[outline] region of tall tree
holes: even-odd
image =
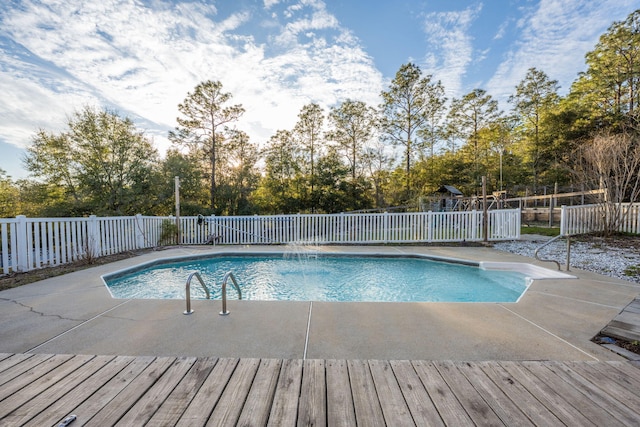
[[[419,135],[419,131],[423,130],[428,121],[431,110],[439,108],[437,102],[432,102],[432,96],[438,93],[437,87],[440,83],[431,83],[432,75],[422,77],[422,72],[416,64],[408,63],[401,66],[391,83],[388,91],[383,91],[381,95],[383,100],[382,109],[381,127],[383,138],[395,146],[404,146],[405,184],[405,201],[412,197],[412,186],[411,173],[412,159],[422,147],[422,142]]]
[[[168,150],[160,168],[161,177],[160,188],[161,199],[155,213],[159,215],[167,215],[174,210],[175,202],[174,198],[175,190],[174,184],[176,175],[180,178],[180,210],[182,215],[196,215],[204,213],[202,207],[208,205],[209,193],[207,183],[203,176],[202,159],[198,157],[195,153],[183,153],[173,148]]]
[[[332,127],[331,131],[328,133],[327,138],[333,141],[337,144],[338,148],[344,155],[348,162],[350,170],[352,183],[355,183],[358,176],[358,169],[362,170],[361,159],[364,152],[365,145],[373,136],[376,123],[376,119],[375,110],[361,101],[355,101],[348,99],[338,106],[330,109],[329,116],[329,120]]]
[[[556,80],[551,80],[544,72],[530,67],[525,77],[516,87],[516,93],[509,98],[509,102],[513,103],[514,111],[520,119],[522,133],[526,147],[525,149],[532,172],[534,193],[538,185],[539,175],[543,166],[541,163],[543,147],[542,128],[543,119],[558,106],[559,98],[557,92],[559,87]]]
[[[438,81],[427,86],[427,95],[428,103],[425,112],[425,122],[423,127],[418,132],[423,142],[423,146],[430,158],[434,158],[436,145],[445,137],[444,118],[446,111],[445,105],[447,100],[442,82]]]
[[[221,146],[220,140],[224,138],[223,134],[229,124],[236,121],[241,117],[245,110],[240,104],[225,106],[230,100],[233,95],[222,91],[222,82],[209,80],[198,84],[193,93],[188,93],[186,98],[178,107],[179,112],[185,117],[177,117],[178,125],[174,131],[169,132],[169,139],[173,142],[178,144],[203,148],[205,153],[209,160],[210,176],[210,206],[212,210],[216,210],[216,195],[217,185],[216,172],[219,166],[218,162]]]
[[[476,89],[459,99],[453,99],[448,117],[449,132],[457,137],[465,140],[470,147],[473,159],[473,184],[478,188],[480,177],[480,167],[481,155],[483,151],[488,154],[489,149],[488,145],[481,146],[480,131],[493,123],[499,118],[501,113],[498,109],[498,103],[482,89]]]
[[[317,158],[321,155],[324,141],[323,136],[324,116],[322,108],[317,103],[311,103],[304,106],[301,110],[298,116],[298,121],[294,128],[294,137],[300,145],[306,162],[307,170],[309,174],[310,190],[310,197],[309,206],[312,212],[316,210],[317,196],[315,191],[316,177],[316,168]]]
[[[275,214],[298,212],[300,208],[299,191],[296,190],[296,177],[300,175],[299,148],[296,144],[291,131],[285,130],[278,130],[270,139],[263,151],[265,173],[255,195],[263,212]]]
[[[589,113],[589,119],[593,128],[601,128],[611,125],[624,127],[639,118],[638,107],[640,103],[640,8],[630,14],[624,21],[614,22],[600,38],[594,50],[586,54],[587,71],[581,74],[571,87],[571,96],[578,102],[586,106]]]
[[[82,110],[74,113],[68,122],[68,130],[59,134],[48,133],[42,130],[37,133],[27,151],[25,162],[26,168],[40,179],[65,189],[66,193],[73,196],[76,210],[75,214],[93,213],[98,214],[132,214],[149,211],[154,199],[148,196],[155,193],[154,182],[154,165],[158,160],[158,153],[147,138],[137,130],[129,118],[121,118],[117,113],[86,107]]]
[[[0,218],[7,218],[16,216],[20,213],[16,202],[19,200],[19,190],[6,173],[6,171],[0,168]]]
[[[256,167],[259,155],[258,147],[250,141],[249,137],[245,132],[236,130],[231,133],[228,142],[228,162],[227,175],[225,178],[229,190],[228,212],[232,215],[245,215],[255,213],[249,201],[249,195],[255,189],[258,179],[258,173]]]

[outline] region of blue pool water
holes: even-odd
[[[127,272],[121,272],[103,277],[114,298],[184,299],[186,278],[194,271],[199,271],[210,291],[212,299],[220,299],[222,281],[225,274],[232,271],[241,289],[244,300],[334,301],[383,301],[400,302],[421,301],[444,302],[516,302],[526,289],[527,281],[523,274],[511,271],[491,271],[472,266],[417,258],[379,257],[312,256],[294,257],[280,254],[276,256],[217,256],[209,258],[167,262]],[[205,294],[195,279],[191,287],[191,298],[204,298]],[[237,298],[235,289],[228,283],[227,291],[229,300]]]

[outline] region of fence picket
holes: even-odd
[[[226,244],[334,244],[338,243],[367,244],[423,242],[477,241],[482,239],[482,211],[466,212],[444,212],[349,214],[308,214],[231,217],[206,216],[199,226],[197,217],[181,217],[181,244],[205,244],[211,235],[216,236],[217,243]],[[174,217],[149,217],[138,215],[134,217],[82,218],[0,219],[1,273],[7,274],[13,271],[22,271],[63,264],[79,260],[90,251],[93,258],[125,251],[153,247],[159,244],[163,222]],[[489,240],[515,239],[519,237],[520,209],[489,211]],[[637,230],[640,222],[640,210],[636,206],[625,223],[625,229]],[[576,216],[593,219],[593,210],[586,214],[576,211],[575,215],[567,216],[566,224],[571,224]]]

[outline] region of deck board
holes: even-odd
[[[515,405],[506,393],[499,387],[476,365],[470,362],[455,362],[456,366],[460,372],[462,372],[468,380],[496,414],[507,426],[517,425],[518,426],[534,426],[530,419]]]
[[[636,341],[640,340],[640,298],[636,298],[623,309],[606,327],[601,330],[601,334],[603,335],[630,341]]]
[[[33,399],[25,403],[20,400],[18,408],[6,416],[4,421],[10,424],[22,425],[38,415],[45,409],[56,403],[70,391],[79,386],[86,378],[91,376],[114,359],[114,356],[98,356],[83,364],[70,366],[68,371],[69,375],[63,375],[59,382],[52,387],[48,387],[39,394]]]
[[[413,363],[417,373],[435,405],[439,413],[446,425],[471,426],[476,425],[469,416],[462,405],[432,362],[422,361],[414,361]]]
[[[302,379],[302,360],[296,359],[292,360],[283,360],[280,372],[268,423],[267,425],[271,427],[288,426],[295,426],[298,412],[298,401],[300,394]]]
[[[356,424],[355,412],[349,379],[348,368],[346,360],[327,360],[325,366],[326,370],[327,392],[327,416],[328,424],[335,427],[348,426],[352,426]]]
[[[326,392],[325,369],[325,360],[303,360],[303,370],[297,424],[299,426],[315,426],[326,425]]]
[[[144,394],[118,422],[116,425],[126,427],[126,426],[145,425],[153,416],[162,404],[177,386],[196,361],[196,358],[177,358],[167,370]]]
[[[637,424],[638,417],[638,413],[627,406],[609,394],[607,392],[569,368],[565,363],[553,362],[549,362],[546,366],[562,379],[569,384],[576,388],[596,402],[601,409],[625,425],[632,425]]]
[[[419,426],[426,425],[436,427],[445,425],[438,413],[434,404],[422,383],[410,361],[392,361],[390,362],[396,376],[398,383],[414,421]]]
[[[71,413],[77,416],[76,425],[172,425],[313,426],[386,425],[402,426],[519,425],[590,425],[633,426],[640,420],[640,370],[629,362],[487,362],[343,360],[218,359],[198,358],[0,354],[0,375],[6,380],[0,392],[0,426],[40,426],[55,425]]]
[[[386,425],[379,400],[367,361],[363,360],[349,360],[347,363],[351,386],[355,413],[358,425],[369,426],[375,426]]]
[[[156,358],[123,389],[110,401],[102,408],[91,419],[87,421],[86,426],[98,426],[114,425],[138,400],[142,398],[158,379],[164,374],[175,359],[168,357]]]

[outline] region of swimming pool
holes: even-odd
[[[252,300],[406,302],[516,302],[531,283],[529,277],[521,272],[484,269],[477,263],[445,262],[420,256],[377,256],[330,254],[221,254],[181,259],[167,259],[102,276],[113,298],[185,299],[185,280],[195,270],[201,274],[210,291],[212,299],[220,299],[222,277],[231,270],[240,285],[243,299]],[[205,298],[204,290],[194,284],[190,287],[192,298]],[[235,291],[230,285],[227,290],[229,298],[235,298]]]

